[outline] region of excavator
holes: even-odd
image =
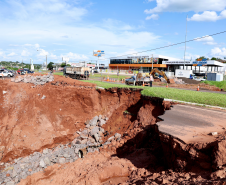
[[[171,83],[170,80],[163,71],[160,71],[156,68],[155,68],[149,73],[152,73],[150,74],[154,76],[155,73],[157,73],[162,76],[164,77],[164,79],[168,82],[166,83]]]

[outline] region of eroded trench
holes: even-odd
[[[60,78],[54,82],[33,88],[28,84],[18,84],[1,81],[1,85],[0,90],[8,92],[1,96],[1,105],[0,110],[1,114],[0,131],[0,156],[2,167],[7,163],[14,163],[16,159],[27,156],[47,148],[53,148],[61,144],[70,144],[75,138],[79,137],[77,131],[86,129],[86,123],[97,115],[102,115],[109,118],[107,122],[102,127],[107,134],[100,136],[102,143],[106,143],[106,141],[117,133],[121,134],[121,139],[112,141],[106,146],[101,146],[100,151],[112,151],[114,156],[131,161],[134,166],[138,168],[144,169],[152,173],[170,170],[177,172],[192,172],[202,176],[205,182],[212,180],[225,181],[224,168],[226,161],[225,153],[226,149],[226,142],[223,137],[219,140],[211,143],[186,143],[179,139],[165,133],[160,132],[156,123],[159,119],[158,116],[162,115],[166,110],[170,110],[172,106],[172,102],[166,102],[160,98],[142,96],[139,89],[120,89],[114,88],[106,90],[101,89],[97,89],[92,85],[77,84],[78,82],[71,81]],[[151,179],[155,182],[159,180]],[[131,172],[130,176],[135,175]],[[145,177],[144,173],[141,177]],[[143,181],[147,180],[147,176]],[[131,181],[135,182],[133,178]],[[44,100],[43,95],[46,97]]]

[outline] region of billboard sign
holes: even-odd
[[[62,61],[68,62],[69,61],[69,57],[62,57]]]
[[[94,50],[93,52],[93,56],[102,57],[100,56],[105,56],[105,52],[102,50]]]
[[[202,66],[207,65],[207,61],[194,61],[193,64],[193,66]]]

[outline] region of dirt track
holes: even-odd
[[[41,151],[45,148],[52,148],[57,145],[64,143],[70,143],[77,135],[76,131],[85,128],[85,122],[92,119],[95,115],[103,115],[108,117],[109,119],[103,127],[110,134],[102,139],[105,141],[117,132],[123,136],[120,141],[113,140],[110,144],[100,148],[100,153],[87,154],[84,159],[80,159],[72,163],[61,165],[57,165],[47,167],[44,172],[39,172],[22,180],[20,184],[117,184],[121,183],[130,184],[143,184],[147,183],[168,184],[193,184],[214,184],[223,182],[225,178],[224,167],[226,160],[223,154],[225,151],[225,142],[223,137],[212,143],[186,143],[171,136],[159,132],[156,122],[158,121],[158,116],[164,114],[165,110],[169,110],[172,104],[159,98],[141,97],[140,90],[126,89],[97,90],[93,84],[85,83],[75,80],[58,76],[55,76],[55,81],[41,86],[31,87],[31,84],[8,82],[10,80],[0,81],[0,92],[7,91],[0,99],[1,104],[0,111],[1,120],[0,125],[0,144],[1,162],[13,162],[14,159],[31,154],[36,151]],[[42,100],[43,95],[46,97]]]

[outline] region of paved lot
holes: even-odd
[[[176,104],[171,110],[167,111],[163,115],[159,117],[165,120],[157,123],[160,131],[170,134],[181,139],[186,142],[194,142],[198,141],[202,142],[214,140],[213,136],[207,135],[211,132],[224,132],[226,127],[226,111],[215,110],[208,108],[204,108],[186,105]]]

